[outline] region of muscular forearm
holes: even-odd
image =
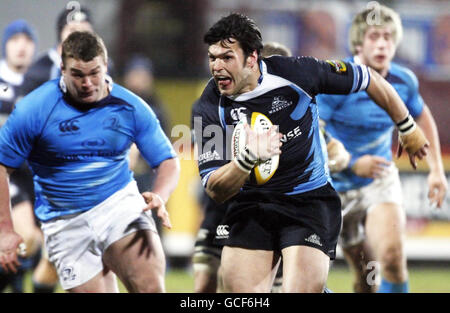
[[[375,70],[370,69],[371,78],[370,79],[370,83],[366,91],[373,101],[387,112],[393,121],[397,123],[404,119],[407,115],[408,111],[405,105],[393,87],[379,74]]]
[[[211,175],[209,179],[206,187],[206,191],[210,197],[220,204],[230,198],[239,192],[242,186],[243,186],[249,175],[249,174],[239,169],[235,162],[231,162],[218,169]]]
[[[9,176],[6,167],[0,165],[0,231],[7,230],[13,230],[13,225],[11,215],[10,199],[9,188]]]
[[[439,139],[438,130],[436,124],[432,115],[428,107],[425,106],[422,113],[417,120],[418,125],[422,128],[425,135],[429,142],[429,153],[427,156],[427,162],[431,171],[438,172],[444,172],[443,166]]]
[[[180,174],[180,166],[178,158],[172,158],[164,161],[160,164],[157,170],[157,174],[152,191],[157,194],[166,202],[167,202],[171,194],[177,186]]]

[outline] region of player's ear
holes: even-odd
[[[258,58],[258,54],[256,50],[254,50],[247,58],[247,65],[248,63],[249,67],[253,67],[256,63],[257,65]]]

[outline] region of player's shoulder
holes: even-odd
[[[37,106],[38,105],[45,105],[61,98],[62,96],[62,92],[59,85],[59,78],[52,80],[46,82],[25,96],[20,102],[29,105]]]
[[[416,75],[413,72],[413,71],[406,67],[394,62],[391,62],[391,66],[389,70],[389,73],[390,79],[387,81],[392,80],[399,81],[408,86],[413,88],[417,88],[418,84],[418,80]]]
[[[116,99],[120,100],[121,104],[123,104],[127,107],[131,109],[138,110],[142,108],[149,108],[149,105],[140,97],[134,93],[130,90],[116,83],[113,83],[113,87],[111,91],[111,95]]]
[[[193,110],[196,111],[200,112],[203,110],[209,110],[212,108],[217,108],[218,105],[220,100],[220,93],[217,87],[213,78],[211,78],[207,83],[200,97],[193,105]]]
[[[42,85],[31,92],[22,98],[15,104],[15,108],[13,113],[21,115],[28,116],[32,118],[43,118],[48,115],[62,98],[63,94],[59,86],[59,79],[55,79],[47,82]]]
[[[309,70],[316,71],[316,67],[319,62],[317,58],[309,56],[295,56],[290,57],[284,56],[274,55],[263,59],[264,63],[266,64],[268,73],[280,76],[289,75],[290,73],[294,74],[298,74],[300,69],[307,72]]]

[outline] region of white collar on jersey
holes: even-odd
[[[359,56],[355,55],[353,56],[353,60],[354,62],[353,63],[360,65],[362,64],[361,59],[360,60]]]
[[[279,76],[271,74],[267,72],[267,65],[261,60],[261,72],[263,78],[261,82],[257,86],[256,88],[248,92],[242,94],[227,96],[230,99],[239,102],[246,101],[255,98],[268,92],[275,89],[286,86],[293,85],[293,82]]]
[[[113,88],[113,82],[112,78],[108,75],[105,76],[105,81],[106,81],[108,88],[108,92],[109,90],[110,94]],[[67,93],[67,87],[64,81],[63,75],[62,77],[61,75],[59,82],[59,86],[61,90],[64,94]]]
[[[12,85],[17,86],[21,85],[23,83],[24,75],[25,74],[17,73],[15,72],[10,69],[6,62],[4,59],[0,61],[0,77],[6,82]]]

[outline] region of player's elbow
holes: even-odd
[[[210,197],[216,202],[220,204],[224,202],[233,196],[237,192],[233,192],[233,190],[216,181],[210,179],[206,187],[206,192],[208,195]]]

